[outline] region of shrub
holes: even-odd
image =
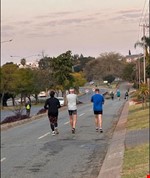
[[[13,115],[15,116],[9,116],[4,119],[1,123],[2,124],[14,122],[21,120],[23,120],[29,118],[27,115],[20,115],[22,116],[18,115]]]
[[[37,114],[37,115],[46,113],[46,109],[43,108],[39,110]]]

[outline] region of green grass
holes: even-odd
[[[148,175],[149,163],[149,146],[148,144],[144,144],[133,148],[128,149],[125,151],[123,167],[122,177],[120,178],[146,178],[147,173]]]
[[[149,108],[143,109],[142,108],[142,104],[137,104],[139,105],[134,105],[129,107],[129,113],[127,125],[127,129],[130,130],[141,129],[150,127],[149,126]]]
[[[144,144],[134,147],[130,148],[126,148],[124,154],[123,167],[122,174],[121,178],[146,178],[146,175],[148,175],[149,167],[149,144],[147,143],[148,144]],[[137,104],[139,105],[134,105],[129,107],[129,113],[127,121],[127,129],[128,131],[141,129],[144,128],[148,128],[149,126],[149,108],[143,110],[142,108],[142,104]]]

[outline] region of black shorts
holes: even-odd
[[[101,114],[102,116],[103,112],[104,111],[94,111],[95,116],[96,115]]]
[[[68,110],[69,115],[71,116],[72,115],[76,115],[77,114],[77,110]]]

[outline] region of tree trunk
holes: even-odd
[[[2,110],[4,105],[3,104],[4,93],[2,93],[1,100],[1,106]]]
[[[15,100],[13,96],[12,98],[12,103],[14,107],[15,105]]]

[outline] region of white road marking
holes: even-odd
[[[50,132],[47,133],[39,137],[38,139],[40,139],[50,134]]]
[[[86,113],[83,113],[79,115],[79,117],[85,114]]]
[[[65,122],[64,125],[69,124],[69,120],[68,122]]]
[[[5,157],[1,159],[1,162],[3,162],[6,158]]]

